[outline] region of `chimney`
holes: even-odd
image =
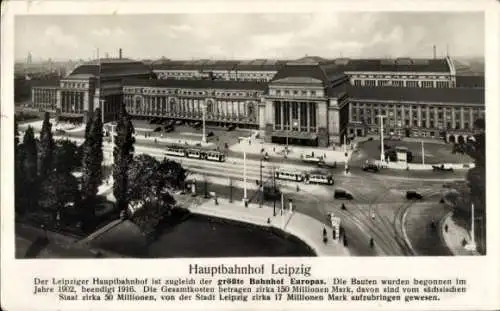
[[[119,59],[122,59],[122,48],[119,48]]]
[[[436,47],[437,46],[433,45],[433,59],[436,59]]]

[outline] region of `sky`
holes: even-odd
[[[441,12],[325,12],[324,13],[262,14],[184,14],[132,15],[48,15],[15,16],[15,60],[26,59],[28,52],[32,53],[33,60],[48,59],[58,60],[95,58],[97,48],[102,58],[108,53],[110,57],[117,57],[119,47],[123,49],[124,57],[139,59],[157,59],[163,57],[173,59],[249,59],[262,58],[295,59],[307,55],[328,58],[346,57],[357,58],[409,57],[420,58],[432,58],[434,43],[437,47],[437,56],[445,56],[447,46],[450,55],[456,57],[484,57],[484,14],[469,12],[446,13]]]

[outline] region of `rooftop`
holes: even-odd
[[[339,66],[343,66],[345,71],[363,71],[386,72],[450,72],[449,65],[447,59],[416,59],[408,58],[386,59],[357,59],[340,58],[332,61]]]
[[[348,86],[347,91],[350,98],[362,100],[389,100],[414,102],[447,103],[460,103],[484,105],[485,101],[485,94],[484,89],[454,88],[419,88],[397,87],[360,87]]]
[[[32,80],[27,80],[29,85],[32,87],[59,87],[60,83],[60,79],[30,79]]]
[[[274,77],[272,81],[281,80],[294,77],[295,78],[309,78],[321,81],[324,86],[328,86],[333,81],[340,79],[345,76],[345,75],[340,67],[334,64],[325,65],[321,65],[316,62],[307,61],[305,62],[290,62],[280,69]]]
[[[68,76],[70,78],[77,75],[82,75],[106,77],[141,75],[148,75],[152,73],[148,66],[139,61],[124,58],[120,59],[104,58],[98,60],[94,60],[85,63],[75,68]]]
[[[258,90],[265,91],[267,88],[267,83],[248,81],[234,81],[212,80],[185,80],[163,79],[153,79],[149,80],[135,79],[126,79],[124,82],[124,86],[133,86],[179,88],[197,88],[220,89],[243,90]]]

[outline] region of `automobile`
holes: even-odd
[[[406,198],[409,200],[422,200],[423,198],[423,196],[415,191],[407,191],[406,194]]]
[[[432,165],[433,171],[438,171],[453,172],[453,168],[451,167],[446,166],[443,164],[439,165]]]
[[[368,162],[363,164],[362,169],[364,171],[368,171],[375,172],[375,173],[379,171],[379,166],[374,163],[370,162]]]
[[[177,125],[183,125],[184,123],[184,121],[180,120],[178,120],[174,123]]]
[[[56,135],[62,135],[66,134],[66,131],[65,131],[61,129],[56,129],[55,132]]]
[[[384,144],[384,149],[387,150],[391,149],[392,147],[392,146],[388,144]],[[378,148],[380,151],[381,148],[379,144]]]
[[[161,122],[161,124],[167,126],[171,124],[172,122],[172,120],[165,120]],[[174,121],[173,123],[175,123]]]
[[[156,127],[154,130],[154,132],[161,132],[162,131],[162,127]]]
[[[149,122],[149,124],[157,124],[158,123],[158,119],[156,118],[152,118]]]
[[[314,153],[310,154],[302,154],[301,157],[302,161],[306,163],[318,163],[323,162],[323,158],[322,157],[314,156]]]
[[[192,124],[192,127],[196,129],[198,129],[202,127],[202,123],[200,122],[194,122],[196,123]]]
[[[232,124],[234,125],[230,125],[227,129],[227,131],[233,131],[236,127],[236,125]]]
[[[211,137],[215,135],[214,134],[211,130],[209,133],[208,131],[207,137]]]
[[[168,125],[164,127],[164,131],[168,133],[171,132],[175,131],[175,129],[173,125]]]
[[[317,167],[322,168],[326,168],[333,169],[337,167],[337,164],[335,160],[332,164],[324,162],[324,160],[321,161],[317,162]]]
[[[336,189],[334,193],[334,198],[337,199],[343,199],[352,200],[353,198],[352,194],[342,189]]]

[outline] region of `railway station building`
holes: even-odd
[[[222,62],[204,61],[146,66],[141,62],[119,57],[115,59],[101,59],[78,66],[70,74],[53,85],[37,86],[32,89],[33,106],[55,112],[57,119],[84,122],[98,106],[102,109],[104,122],[115,120],[122,104],[134,118],[146,119],[159,118],[201,122],[203,115],[208,124],[224,127],[230,125],[258,130],[267,142],[323,146],[338,144],[349,138],[377,134],[380,128],[380,115],[384,116],[384,132],[402,136],[442,138],[451,142],[465,139],[474,133],[474,121],[484,116],[484,87],[458,87],[453,65],[449,58],[438,60],[413,60],[409,59],[383,60],[327,60],[306,58],[295,61],[226,61]]]

